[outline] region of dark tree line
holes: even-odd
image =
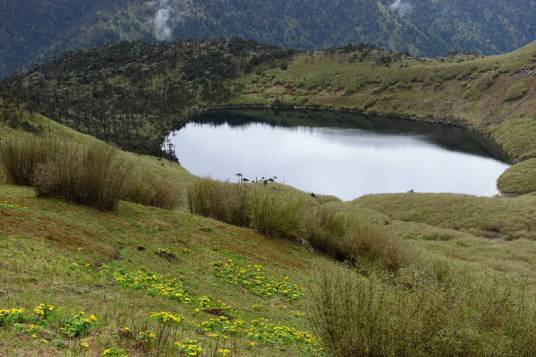
[[[151,44],[139,42],[124,42],[97,49],[70,51],[45,63],[34,66],[25,73],[13,76],[2,82],[1,86],[15,94],[17,100],[24,102],[29,112],[39,112],[60,123],[133,151],[156,155],[166,154],[162,149],[164,135],[189,117],[200,108],[224,102],[235,94],[227,81],[253,69],[284,65],[295,52],[244,40],[233,39],[228,41],[183,41],[166,44]]]

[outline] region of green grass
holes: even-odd
[[[473,234],[477,236],[510,240],[521,238],[536,239],[536,212],[533,208],[536,202],[536,196],[524,196],[516,198],[491,198],[452,194],[386,194],[365,196],[353,202],[355,206],[368,208],[385,214],[392,219],[407,222],[415,222]]]
[[[191,298],[210,297],[209,307],[227,309],[230,315],[247,323],[266,317],[270,324],[292,327],[299,331],[311,331],[304,316],[304,298],[292,299],[278,295],[273,297],[259,296],[247,289],[231,284],[216,275],[217,262],[230,260],[241,265],[260,264],[270,281],[279,281],[288,276],[290,282],[305,291],[309,283],[310,254],[307,250],[289,242],[269,240],[251,231],[226,225],[179,211],[172,212],[125,203],[121,204],[116,214],[108,214],[55,200],[37,199],[31,189],[3,185],[0,189],[0,201],[15,201],[14,208],[0,208],[3,223],[0,229],[1,260],[2,270],[0,300],[2,308],[22,307],[29,310],[41,303],[52,304],[62,308],[57,315],[36,338],[17,332],[14,327],[0,326],[0,337],[7,343],[0,346],[0,354],[17,355],[24,352],[33,355],[53,355],[78,348],[80,341],[88,341],[90,354],[100,354],[104,349],[114,346],[135,350],[131,341],[114,336],[114,332],[126,326],[133,330],[152,327],[150,317],[151,312],[169,311],[181,314],[185,320],[176,339],[197,338],[204,347],[216,344],[218,338],[196,333],[196,325],[217,316],[207,313],[198,303],[186,304],[160,295],[150,296],[142,289],[133,289],[117,283],[109,275],[97,273],[102,264],[109,264],[111,271],[117,267],[127,272],[147,271],[179,278]],[[272,344],[245,337],[235,337],[230,333],[220,332],[220,343],[240,355],[273,355],[274,351],[290,355],[312,355],[307,344],[290,341]],[[61,318],[74,315],[79,311],[97,315],[98,323],[81,339],[66,339],[59,332]],[[41,340],[63,339],[67,348],[58,348]],[[157,254],[164,249],[176,258],[168,259]],[[224,335],[230,336],[227,342],[222,339]]]
[[[501,192],[508,194],[525,194],[533,192],[536,192],[536,180],[527,180],[527,177],[536,177],[536,159],[530,159],[515,165],[502,174],[498,181],[498,186]]]
[[[493,137],[498,144],[512,157],[516,159],[522,160],[536,157],[536,142],[533,137],[536,137],[536,120],[533,116],[531,117],[519,118],[510,120],[503,123],[493,130]]]
[[[513,101],[518,100],[522,98],[526,95],[529,90],[528,84],[524,82],[520,82],[515,84],[509,88],[507,92],[506,91],[505,101]]]

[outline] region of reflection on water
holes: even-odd
[[[497,194],[496,179],[508,166],[496,148],[480,136],[462,129],[393,119],[365,117],[361,115],[317,112],[226,111],[199,116],[171,135],[170,140],[176,147],[176,153],[184,167],[196,175],[234,181],[236,173],[241,173],[250,179],[276,176],[283,182],[309,192],[335,195],[347,201],[365,194],[414,191],[421,192],[450,192],[483,195]]]

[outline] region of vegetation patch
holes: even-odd
[[[511,86],[507,91],[505,96],[505,100],[506,102],[518,100],[524,97],[528,92],[529,89],[528,84],[522,81]]]
[[[499,352],[506,356],[529,355],[536,352],[533,342],[536,324],[534,300],[526,297],[523,286],[504,280],[499,281],[485,274],[479,274],[480,281],[459,272],[446,272],[439,276],[421,266],[419,271],[409,270],[394,278],[378,276],[365,278],[346,268],[341,268],[324,270],[320,273],[318,283],[311,295],[311,321],[325,351],[332,356],[426,356],[469,355],[482,356]]]
[[[509,120],[497,127],[492,133],[494,138],[509,155],[516,159],[521,160],[532,158],[536,158],[536,118],[532,117],[526,117]]]
[[[500,191],[506,194],[527,194],[536,191],[536,180],[532,179],[536,176],[536,159],[529,159],[531,160],[524,161],[511,167],[504,173],[501,176],[498,180],[498,186]]]
[[[121,158],[119,151],[105,144],[97,142],[85,145],[76,143],[71,140],[62,140],[30,136],[0,141],[0,171],[4,172],[10,182],[20,185],[33,186],[39,196],[46,197],[55,197],[104,210],[115,210],[120,200],[126,199],[136,202],[164,208],[174,208],[178,205],[180,194],[175,183],[158,175],[149,172],[141,176],[131,162]]]
[[[301,295],[300,289],[295,285],[289,282],[289,278],[277,279],[266,274],[261,265],[247,265],[243,266],[235,264],[232,260],[217,262],[215,265],[215,274],[221,279],[230,284],[244,287],[251,291],[255,294],[261,296],[272,297],[280,295],[292,299],[298,299]]]

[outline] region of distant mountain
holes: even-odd
[[[41,58],[59,53],[68,48],[91,47],[121,40],[166,40],[188,38],[240,37],[284,46],[310,49],[336,46],[348,43],[366,42],[390,49],[419,55],[436,56],[452,51],[475,52],[490,54],[512,50],[536,38],[536,0],[484,0],[478,1],[456,0],[227,0],[14,0],[0,0],[0,77],[23,68]]]

